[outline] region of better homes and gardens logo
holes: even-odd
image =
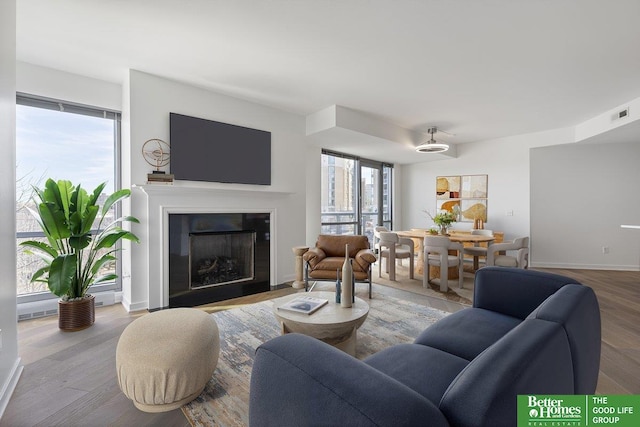
[[[542,396],[531,395],[527,396],[519,396],[518,409],[520,413],[520,397],[526,397],[526,407],[528,418],[527,426],[577,426],[584,421],[584,398],[579,396]]]
[[[578,427],[597,426],[636,427],[640,426],[640,395],[519,395],[517,402],[518,408],[517,421],[517,427]]]

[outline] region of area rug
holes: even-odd
[[[220,332],[220,355],[217,368],[202,394],[196,399],[183,407],[182,410],[192,426],[248,426],[248,409],[250,378],[255,350],[263,342],[280,335],[280,327],[274,316],[272,300],[210,314],[216,319]],[[367,301],[370,305],[369,315],[357,334],[357,358],[362,359],[383,349],[398,343],[410,343],[429,325],[446,316],[446,312],[387,296],[375,296],[378,297]]]
[[[465,265],[463,284],[463,288],[459,288],[457,279],[450,279],[448,289],[445,293],[441,291],[438,283],[431,282],[427,288],[423,287],[423,277],[416,272],[413,279],[409,279],[409,268],[406,264],[401,266],[396,266],[396,281],[392,281],[388,280],[388,274],[383,271],[380,278],[378,275],[378,268],[376,264],[372,270],[373,283],[427,296],[441,299],[466,305],[472,305],[474,285],[474,274],[473,269],[469,266]]]

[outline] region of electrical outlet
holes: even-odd
[[[602,253],[605,254],[609,254],[610,250],[611,249],[607,246],[603,246],[602,249]]]
[[[514,214],[513,210],[507,210],[506,212],[506,216],[513,216]]]

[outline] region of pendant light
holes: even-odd
[[[437,143],[435,139],[434,140],[434,135],[437,131],[437,127],[433,126],[426,131],[431,135],[430,140],[416,147],[416,151],[420,153],[439,153],[447,151],[449,149],[449,145],[441,143]]]

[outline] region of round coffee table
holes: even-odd
[[[369,305],[363,300],[356,297],[355,302],[351,308],[344,308],[335,303],[335,292],[308,292],[306,293],[297,293],[283,297],[274,300],[273,311],[282,328],[282,334],[291,333],[301,333],[323,341],[355,357],[356,353],[356,331],[364,323],[369,311]],[[327,299],[328,303],[310,315],[277,309],[280,306],[295,298],[304,295],[318,298]]]

